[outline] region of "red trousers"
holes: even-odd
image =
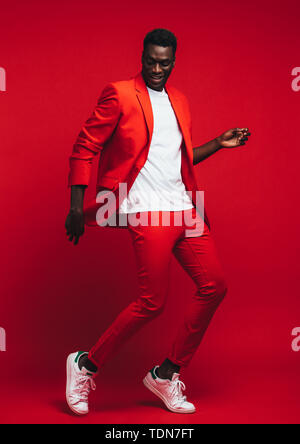
[[[168,297],[171,258],[173,254],[179,263],[195,283],[196,289],[189,302],[176,337],[165,356],[174,363],[182,367],[186,367],[194,355],[217,308],[227,292],[226,282],[211,233],[194,208],[190,210],[163,212],[153,212],[135,213],[139,215],[146,215],[148,222],[158,216],[158,223],[146,226],[139,225],[135,226],[129,221],[128,229],[131,237],[135,253],[140,291],[137,299],[121,312],[111,325],[102,335],[96,344],[89,352],[89,359],[100,367],[134,334],[149,321],[160,314],[164,308]],[[193,232],[184,222],[186,212],[198,218]],[[170,223],[168,227],[162,218],[168,213],[170,217]],[[178,215],[181,215],[183,223],[178,226]],[[177,302],[172,298],[173,303]]]

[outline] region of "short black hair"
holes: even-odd
[[[167,47],[171,46],[173,49],[173,56],[175,57],[176,52],[177,48],[177,39],[175,35],[170,31],[166,29],[160,28],[158,28],[153,30],[147,34],[144,40],[144,52],[147,46],[147,45],[152,44],[160,46]]]

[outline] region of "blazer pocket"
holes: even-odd
[[[99,178],[97,186],[99,189],[99,187],[107,189],[114,190],[118,185],[119,179],[115,177],[105,175]]]

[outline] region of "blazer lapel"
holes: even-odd
[[[185,112],[184,108],[180,99],[172,87],[166,84],[165,87],[176,116],[179,125],[182,133],[188,155],[191,162],[193,165],[193,151],[191,138],[189,130],[186,123],[185,116]]]
[[[135,77],[136,94],[142,108],[147,126],[148,132],[148,142],[150,146],[152,138],[154,126],[154,120],[151,102],[146,85],[141,72]]]

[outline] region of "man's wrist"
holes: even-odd
[[[216,149],[218,150],[222,148],[222,145],[220,136],[215,138],[216,145]]]

